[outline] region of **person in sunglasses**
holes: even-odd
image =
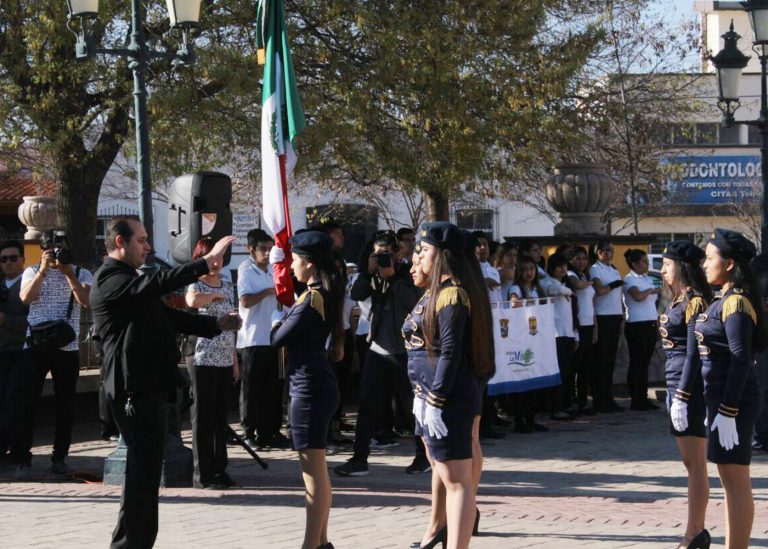
[[[17,241],[8,240],[0,244],[0,269],[4,277],[0,284],[0,461],[8,461],[11,441],[19,421],[16,406],[22,369],[22,351],[27,325],[28,306],[22,303],[19,296],[21,285],[21,278],[24,268],[24,249],[22,244]]]

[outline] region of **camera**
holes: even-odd
[[[380,253],[375,255],[377,262],[378,267],[383,268],[387,268],[393,266],[394,255],[392,253],[388,253]]]
[[[52,231],[54,230],[44,233],[41,239],[41,249],[45,251],[52,250],[54,251],[54,257],[60,264],[67,265],[72,263],[72,252],[68,249],[61,246],[64,244],[68,244],[68,240],[64,231]]]

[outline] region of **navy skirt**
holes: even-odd
[[[472,429],[475,416],[482,406],[482,395],[477,380],[468,369],[461,369],[454,382],[453,389],[448,397],[442,411],[442,418],[448,431],[447,436],[440,439],[430,437],[425,428],[421,430],[431,457],[440,462],[455,460],[471,459],[473,454],[472,435]]]
[[[707,438],[707,429],[705,425],[706,413],[706,406],[703,391],[703,383],[700,379],[696,386],[693,388],[691,396],[687,404],[688,420],[688,428],[684,431],[676,431],[670,420],[670,433],[675,437],[692,436],[703,438]],[[672,400],[679,385],[682,373],[685,357],[668,357],[666,362],[667,410],[671,409]]]
[[[760,393],[758,388],[747,385],[739,405],[739,412],[736,418],[736,426],[739,440],[739,444],[730,450],[725,450],[720,444],[718,431],[711,432],[710,425],[715,416],[722,399],[718,396],[705,394],[708,417],[707,427],[708,443],[708,449],[707,456],[710,461],[717,464],[734,464],[747,465],[751,464],[753,434],[761,406]]]

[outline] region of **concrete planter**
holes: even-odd
[[[555,228],[555,235],[596,234],[605,234],[606,228],[602,219],[613,198],[615,184],[606,173],[603,166],[596,164],[564,164],[556,167],[554,173],[549,179],[546,185],[547,198],[551,205],[560,215],[561,221]]]
[[[57,226],[56,198],[41,196],[24,196],[23,201],[18,208],[18,216],[20,220],[27,228],[24,238],[28,240],[35,240],[41,237],[43,232],[50,230]]]

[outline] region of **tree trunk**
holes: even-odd
[[[449,221],[449,201],[447,195],[441,191],[436,191],[425,191],[424,194],[426,206],[426,211],[427,221],[431,222],[436,221]]]
[[[93,176],[88,177],[87,170],[82,168],[70,167],[60,170],[57,180],[57,188],[58,192],[57,209],[59,224],[66,233],[68,238],[75,263],[89,269],[95,266],[97,258],[95,243],[97,224],[97,207],[101,181],[95,181]]]

